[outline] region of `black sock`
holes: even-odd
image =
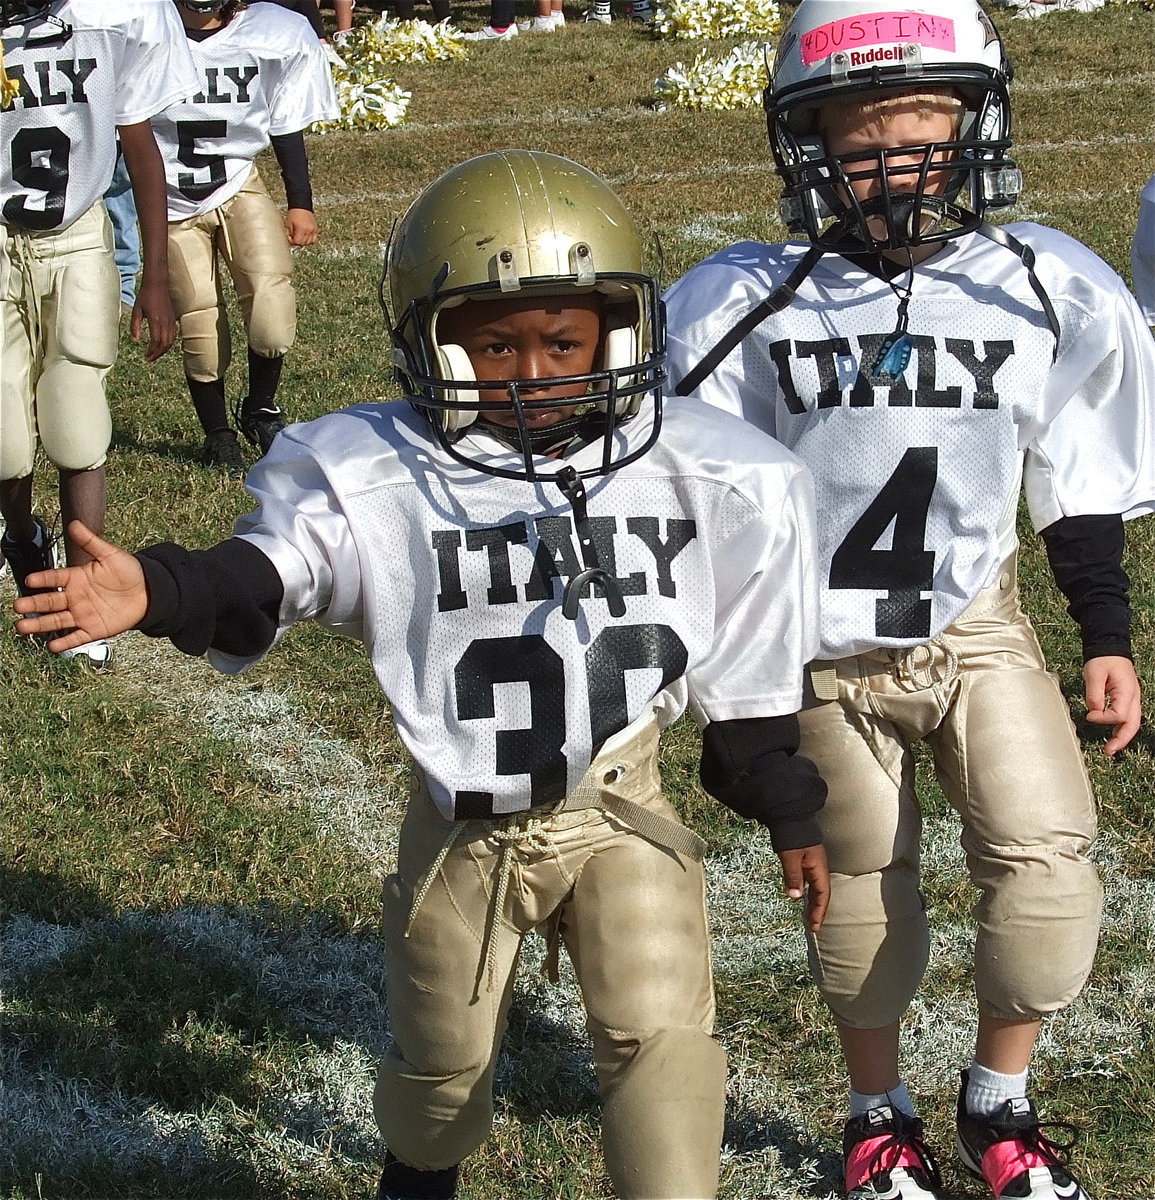
[[[439,22],[448,19],[451,14],[451,5],[450,0],[431,0],[431,7],[436,21]]]
[[[515,18],[515,0],[491,0],[490,28],[505,29],[512,24]]]
[[[186,380],[198,419],[206,435],[229,427],[224,378],[205,382],[194,380],[186,375]]]
[[[396,16],[398,20],[413,20],[415,17],[416,0],[395,0]]]
[[[249,386],[248,395],[244,404],[244,413],[250,413],[260,410],[279,411],[276,398],[285,356],[264,357],[257,354],[249,347],[248,354]]]

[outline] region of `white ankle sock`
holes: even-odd
[[[850,1117],[860,1116],[876,1108],[886,1105],[909,1116],[915,1116],[914,1106],[905,1083],[900,1080],[898,1086],[886,1093],[876,1094],[863,1094],[851,1089],[850,1094]]]
[[[1008,1100],[1026,1096],[1028,1071],[1024,1071],[1020,1074],[1002,1074],[991,1070],[974,1061],[970,1067],[968,1085],[964,1103],[968,1113],[978,1116],[991,1116]]]

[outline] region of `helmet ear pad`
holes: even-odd
[[[461,345],[453,343],[434,344],[440,378],[457,381],[476,381],[476,376],[469,356]],[[475,409],[461,409],[448,408],[436,410],[446,432],[454,433],[466,428],[476,420],[478,414]],[[479,392],[475,389],[445,389],[443,398],[447,404],[478,404]]]
[[[603,370],[608,371],[625,369],[638,363],[637,338],[633,327],[628,325],[609,329],[604,337],[603,360]],[[616,404],[616,415],[620,417],[636,415],[640,404],[641,396],[627,396],[619,399]],[[624,385],[633,382],[629,376],[618,379]],[[606,406],[604,403],[597,406],[604,410]]]

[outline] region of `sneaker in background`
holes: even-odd
[[[588,7],[582,20],[587,23],[597,23],[608,24],[612,22],[612,15],[609,3],[596,2]]]
[[[245,466],[236,433],[228,427],[212,431],[205,439],[201,455],[201,462],[206,467],[222,469],[235,476],[244,476]]]
[[[246,396],[240,400],[234,413],[234,419],[240,431],[250,443],[259,449],[262,455],[268,451],[275,436],[285,427],[284,412],[275,404],[268,407],[248,408],[249,400]]]
[[[99,639],[58,653],[57,657],[63,660],[72,660],[87,668],[100,671],[112,670],[114,663],[113,645],[107,639]]]
[[[472,41],[501,40],[507,40],[517,36],[518,32],[517,24],[513,23],[503,30],[491,26],[487,26],[480,30],[463,34],[465,40]]]
[[[35,594],[46,589],[34,589],[27,586],[26,577],[35,572],[53,569],[56,565],[52,538],[44,522],[39,517],[34,515],[35,532],[33,541],[29,543],[19,542],[6,531],[0,540],[0,554],[12,573],[19,595],[24,596]]]

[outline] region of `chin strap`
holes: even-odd
[[[479,415],[476,425],[505,446],[524,454],[523,438],[533,454],[548,456],[559,454],[569,447],[574,440],[582,438],[589,420],[589,414],[576,414],[550,426],[536,430],[526,428],[524,434],[517,426],[504,426],[487,420]],[[603,421],[599,420],[597,424],[602,425]]]
[[[792,303],[798,289],[810,274],[818,261],[826,251],[820,247],[812,245],[789,277],[726,333],[719,341],[674,388],[675,394],[682,396],[690,395],[721,363],[744,338],[772,315],[782,311]]]
[[[1035,270],[1036,259],[1033,250],[1001,227],[984,221],[977,227],[977,232],[991,241],[1009,250],[1019,258],[1026,270],[1031,288],[1040,302],[1050,330],[1055,340],[1052,362],[1057,361],[1060,347],[1061,328],[1053,305]]]
[[[618,619],[626,613],[626,606],[618,581],[599,564],[588,516],[585,483],[572,465],[567,464],[560,469],[554,477],[556,484],[573,508],[575,530],[577,534],[585,569],[568,581],[564,591],[562,612],[567,619],[577,620],[581,600],[595,587],[600,588],[606,598],[611,615]]]

